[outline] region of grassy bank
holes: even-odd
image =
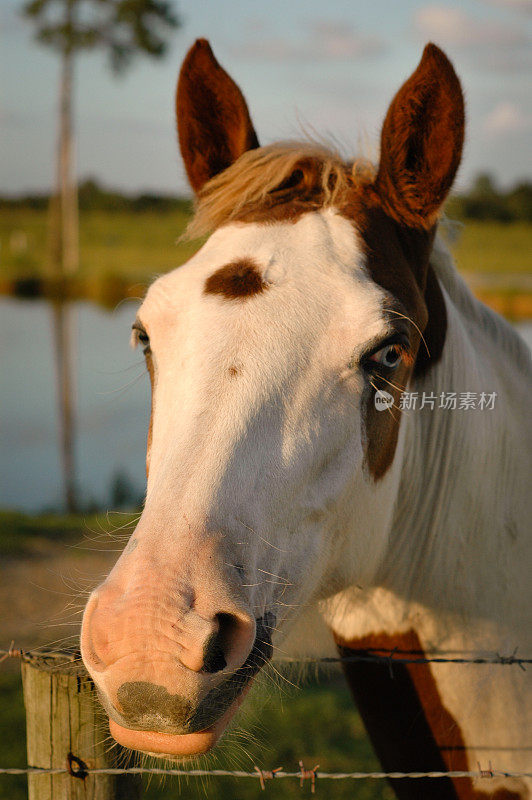
[[[255,763],[269,770],[281,765],[286,771],[296,771],[299,758],[309,767],[319,764],[322,771],[368,771],[379,768],[359,717],[339,671],[302,676],[288,675],[281,677],[272,666],[258,678],[245,704],[237,725],[228,733],[217,752],[200,763],[203,767],[252,770]],[[0,589],[0,647],[8,646],[16,631],[18,646],[31,648],[64,634],[57,624],[66,600],[70,606],[72,574],[79,578],[104,574],[117,557],[117,543],[107,534],[131,523],[134,518],[121,515],[102,515],[61,517],[52,515],[33,516],[4,512],[0,516],[0,557],[2,561],[3,579]],[[25,766],[25,718],[17,663],[13,659],[0,663],[0,766]],[[257,780],[217,779],[166,779],[163,784],[154,777],[145,793],[147,800],[181,797],[193,800],[253,800],[262,796]],[[349,781],[333,781],[318,787],[319,796],[339,800],[356,797],[360,800],[393,800],[391,790],[381,781],[359,781],[355,786]],[[270,798],[298,798],[311,795],[309,784],[302,791],[297,780],[283,780],[266,786]],[[0,800],[22,800],[27,796],[24,777],[0,775]],[[108,564],[103,563],[101,549],[108,547]],[[85,538],[85,545],[77,546]]]
[[[80,216],[80,271],[68,279],[59,279],[51,274],[47,266],[47,215],[44,210],[2,209],[0,217],[0,295],[55,299],[88,300],[112,310],[124,297],[142,297],[153,278],[182,264],[195,252],[200,243],[179,241],[190,216],[184,209],[154,211],[85,211]],[[464,225],[456,242],[452,245],[457,264],[478,297],[495,310],[513,320],[532,319],[532,225],[524,222],[505,223],[468,221]]]
[[[186,227],[188,217],[182,212],[144,212],[136,214],[120,212],[111,213],[97,212],[86,212],[80,216],[80,278],[112,278],[125,279],[135,283],[148,283],[158,273],[167,271],[187,260],[197,248],[197,243],[176,243]],[[47,212],[34,210],[5,209],[0,216],[1,274],[3,278],[42,277],[46,272],[47,234]]]
[[[457,241],[452,247],[459,271],[466,273],[481,273],[503,275],[524,275],[532,273],[532,225],[525,223],[509,223],[465,221]]]
[[[176,242],[186,227],[188,216],[182,211],[150,212],[84,212],[80,220],[80,243],[81,255],[80,276],[84,278],[118,278],[141,284],[149,282],[156,274],[174,268],[189,258],[197,247],[197,243]],[[520,222],[507,223],[467,221],[464,226],[454,249],[460,271],[473,273],[524,274],[532,272],[532,225]],[[4,209],[0,217],[0,273],[3,278],[40,277],[45,273],[47,239],[47,214],[43,211],[14,209]]]

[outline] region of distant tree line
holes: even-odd
[[[78,192],[79,206],[80,211],[128,212],[162,211],[169,211],[173,210],[187,212],[191,211],[191,200],[186,198],[172,195],[145,192],[136,194],[127,194],[105,188],[95,178],[88,178],[79,184]],[[0,197],[0,208],[24,208],[36,210],[44,210],[48,208],[50,195],[42,193],[29,193],[15,197]]]
[[[493,220],[501,222],[523,221],[532,222],[532,182],[526,181],[519,182],[506,192],[498,189],[494,180],[489,174],[479,174],[468,192],[453,195],[447,203],[446,210],[449,217],[457,219]],[[186,213],[191,212],[191,201],[184,197],[154,193],[143,193],[130,195],[104,188],[95,178],[88,178],[79,185],[79,207],[81,211],[126,212],[140,213],[149,211],[154,212],[180,211]],[[44,209],[48,207],[49,195],[41,194],[30,194],[14,198],[0,197],[0,208],[15,208]]]
[[[506,192],[498,190],[494,180],[488,173],[478,175],[471,188],[467,193],[452,195],[446,206],[446,213],[450,218],[459,219],[490,220],[502,222],[525,221],[532,222],[532,183],[528,181],[519,182]]]

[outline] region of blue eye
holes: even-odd
[[[402,357],[402,349],[396,344],[391,344],[382,348],[371,356],[369,360],[388,368],[394,368],[398,366]]]

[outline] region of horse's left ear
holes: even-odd
[[[389,215],[401,223],[411,227],[428,229],[432,226],[451,186],[461,159],[464,131],[464,100],[459,80],[448,58],[436,45],[430,43],[425,47],[419,66],[397,93],[390,105],[382,128],[380,164],[375,184],[382,204]]]
[[[259,143],[251,121],[247,105],[241,90],[217,61],[207,40],[199,38],[189,51],[182,65],[176,92],[176,114],[180,147],[190,184],[196,193],[200,191],[205,182],[228,167],[247,150],[258,147]]]

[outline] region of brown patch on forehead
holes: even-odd
[[[475,743],[465,742],[459,724],[444,704],[429,664],[395,663],[400,658],[423,658],[425,654],[418,636],[414,629],[404,633],[390,634],[384,632],[347,640],[335,635],[336,643],[342,657],[358,654],[386,656],[386,663],[351,661],[342,665],[348,683],[378,757],[384,770],[392,772],[399,771],[472,771],[478,766],[468,762],[467,752]],[[524,800],[530,796],[522,781],[512,781],[512,788],[477,789],[471,778],[410,779],[389,780],[399,800]]]
[[[264,291],[269,286],[263,279],[258,265],[250,258],[236,260],[220,268],[205,281],[204,294],[217,294],[229,299],[244,299]]]

